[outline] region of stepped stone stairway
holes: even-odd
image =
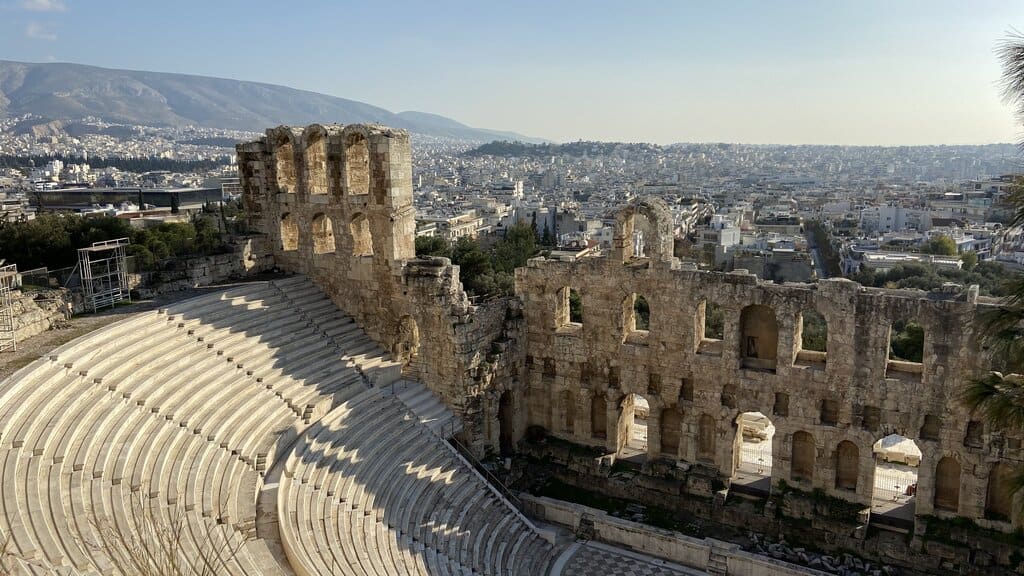
[[[141,571],[125,563],[131,552],[173,532],[179,556],[199,573],[269,575],[289,573],[288,561],[256,534],[257,498],[274,463],[288,463],[279,496],[281,538],[287,551],[318,551],[317,555],[296,554],[295,574],[394,574],[392,567],[442,562],[448,568],[419,573],[520,573],[541,574],[552,551],[514,510],[499,499],[437,434],[457,429],[449,412],[419,383],[402,379],[401,368],[307,278],[297,277],[241,285],[128,318],[63,345],[0,383],[0,572],[19,574],[133,574]],[[359,559],[359,563],[324,569],[323,561],[336,558]],[[375,515],[341,513],[355,502]],[[333,522],[359,516],[359,531]],[[437,477],[450,483],[448,490],[427,489]],[[326,496],[328,490],[352,499],[345,502]],[[405,460],[411,473],[396,475]],[[414,532],[398,530],[402,518]],[[308,536],[327,540],[293,541]]]

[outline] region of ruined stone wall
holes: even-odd
[[[629,250],[630,218],[643,210],[666,210],[655,201],[645,200],[620,214],[614,250],[608,256],[567,262],[535,259],[516,273],[516,294],[522,299],[525,319],[525,409],[529,424],[545,427],[550,433],[577,443],[602,446],[610,452],[620,448],[618,424],[631,411],[628,394],[640,394],[649,401],[648,456],[702,464],[714,468],[724,480],[734,472],[737,418],[743,412],[762,412],[774,425],[772,485],[782,481],[805,491],[819,489],[832,496],[869,506],[871,501],[875,466],[873,443],[893,432],[914,440],[922,452],[916,499],[917,515],[966,516],[989,528],[1010,529],[1010,523],[984,518],[990,474],[1000,460],[1022,461],[1020,438],[1003,438],[963,409],[957,397],[963,383],[988,369],[981,345],[977,289],[932,293],[868,289],[846,279],[826,280],[813,285],[780,285],[764,282],[749,274],[725,274],[686,269],[663,252],[636,259]],[[916,320],[924,329],[923,362],[917,363],[889,359],[890,326],[900,320]],[[829,326],[825,353],[800,349],[801,314],[812,309],[822,314]],[[704,337],[704,314],[712,302],[724,311],[724,333],[721,341]],[[582,323],[566,323],[567,287],[582,296]],[[642,295],[650,308],[649,330],[636,329],[632,301]]]
[[[488,316],[470,304],[462,288],[457,269],[445,258],[415,259],[410,138],[406,132],[372,125],[312,125],[305,128],[280,127],[268,130],[265,138],[237,146],[239,169],[249,227],[263,233],[277,267],[309,276],[375,340],[406,365],[407,373],[419,378],[466,420],[464,438],[478,450],[482,448],[483,424],[479,417],[479,368],[490,343],[502,332],[505,303],[500,303],[499,322],[478,322]]]
[[[916,499],[917,515],[966,516],[989,528],[1010,529],[1012,523],[986,517],[991,477],[999,461],[1022,461],[1020,438],[1003,438],[962,408],[957,398],[962,383],[989,368],[979,338],[977,290],[955,290],[931,294],[867,289],[847,280],[827,280],[814,285],[781,285],[762,282],[752,275],[712,273],[686,269],[672,256],[671,216],[663,200],[642,198],[617,213],[615,238],[609,255],[567,262],[536,259],[516,272],[516,298],[471,305],[461,286],[458,267],[443,258],[415,259],[409,135],[377,126],[312,126],[302,129],[281,127],[267,131],[266,137],[236,148],[249,226],[260,231],[276,266],[309,276],[344,310],[464,419],[463,438],[477,451],[513,447],[533,424],[570,441],[616,451],[627,440],[621,426],[633,411],[628,394],[642,394],[649,404],[647,456],[702,465],[728,479],[736,464],[736,419],[743,412],[762,412],[774,425],[772,481],[866,505],[871,502],[875,469],[874,442],[893,432],[914,440],[922,452]],[[924,329],[923,362],[907,362],[888,358],[891,325],[912,319]],[[814,310],[829,324],[826,352],[801,349],[802,313]],[[723,338],[714,339],[704,332],[704,318],[715,303],[724,313]],[[567,309],[570,287],[582,296],[582,322],[574,323]],[[645,238],[642,254],[632,243],[635,218],[642,216]]]
[[[22,342],[36,335],[47,331],[64,323],[73,313],[82,311],[81,301],[76,302],[69,290],[61,288],[30,291],[24,291],[16,290],[12,292],[11,301],[11,306],[16,342]]]

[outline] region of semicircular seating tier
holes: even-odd
[[[243,284],[154,311],[136,314],[61,346],[0,383],[0,572],[15,574],[165,574],[145,562],[182,562],[189,565],[170,573],[254,575],[283,575],[293,572],[279,541],[298,558],[295,573],[336,574],[449,573],[522,573],[541,574],[524,567],[548,563],[552,551],[504,501],[434,432],[451,420],[451,414],[423,385],[401,381],[401,391],[393,393],[402,371],[361,329],[304,276]],[[342,511],[353,502],[373,511],[352,525],[334,522],[358,516]],[[418,453],[383,449],[384,437],[421,448]],[[355,562],[343,570],[321,569],[330,557]],[[282,491],[266,478],[279,476],[284,461],[290,465]],[[271,518],[277,510],[287,511],[280,532]],[[365,426],[373,434],[343,435]],[[309,461],[328,445],[323,462]],[[327,496],[328,492],[353,499],[344,503]],[[308,475],[319,479],[310,484],[293,480]],[[318,548],[328,537],[336,549]],[[308,535],[317,540],[292,544]]]
[[[287,457],[280,483],[278,505],[282,542],[297,575],[326,575],[410,574],[421,575],[473,574],[530,576],[547,574],[557,551],[516,509],[464,460],[460,453],[433,432],[426,433],[420,419],[412,416],[402,398],[374,388],[343,404],[308,429]]]
[[[253,537],[255,532],[256,498],[269,465],[317,417],[368,388],[367,374],[397,370],[377,346],[306,278],[294,277],[277,281],[246,284],[130,317],[61,346],[0,383],[0,472],[4,489],[0,503],[0,530],[6,564],[33,573],[132,573],[130,552],[172,526],[182,548],[194,559],[230,556],[213,574],[274,574],[277,563]]]

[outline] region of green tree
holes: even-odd
[[[434,236],[422,236],[415,239],[415,249],[417,257],[423,257],[436,256],[450,258],[452,257],[452,248],[449,242],[442,237]]]
[[[460,277],[466,290],[472,293],[481,295],[488,293],[488,289],[493,289],[493,278],[486,278],[494,274],[490,259],[481,248],[478,242],[474,239],[466,237],[460,237],[452,248],[452,262],[460,267]]]
[[[1024,433],[1024,381],[1018,377],[1003,374],[1024,372],[1024,274],[1017,274],[1009,281],[1008,293],[999,306],[986,316],[983,340],[988,346],[998,367],[1003,372],[992,372],[967,384],[962,395],[962,400],[966,406],[983,417],[991,430],[1013,435]],[[1016,107],[1018,117],[1024,124],[1024,35],[1014,34],[1005,39],[998,51],[1003,67],[1003,86],[1005,99]],[[1024,187],[1018,179],[1017,185],[1008,197],[1015,210],[1010,226],[1024,225]],[[1018,494],[1024,487],[1024,468],[1017,467],[1011,477],[1009,488],[1012,494]]]
[[[942,235],[937,235],[929,239],[929,240],[921,250],[927,254],[953,256],[957,254],[957,247],[955,241],[948,236]]]
[[[582,300],[580,294],[575,290],[570,289],[569,298],[569,302],[570,322],[577,323],[582,323]]]
[[[547,222],[545,222],[543,231],[541,239],[541,245],[547,247],[556,247],[556,241],[554,236],[551,231]]]
[[[976,266],[978,262],[978,258],[976,253],[972,251],[967,251],[969,252],[964,252],[961,256],[962,265],[964,270],[969,272],[973,270]]]
[[[924,336],[923,328],[915,322],[894,322],[891,329],[890,348],[890,354],[893,359],[920,363],[922,361]]]

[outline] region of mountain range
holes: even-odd
[[[537,142],[542,140],[513,133],[471,127],[440,115],[411,111],[396,113],[362,102],[271,84],[192,75],[113,69],[67,63],[29,63],[0,60],[0,118],[32,114],[51,120],[67,120],[95,116],[108,122],[155,126],[198,126],[212,128],[260,131],[279,124],[302,125],[313,123],[378,123],[426,135],[478,141],[509,140]]]

